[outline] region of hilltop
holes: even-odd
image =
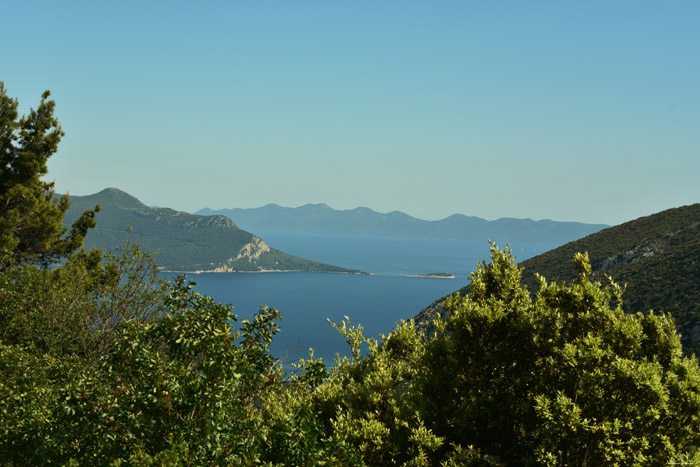
[[[109,251],[114,250],[128,237],[146,251],[157,254],[157,261],[163,269],[173,271],[222,272],[255,272],[272,270],[344,273],[357,273],[358,271],[307,260],[290,255],[269,247],[262,239],[240,228],[227,217],[195,215],[166,208],[150,208],[135,197],[116,188],[108,188],[96,194],[85,196],[71,196],[71,206],[64,217],[64,224],[69,225],[85,210],[99,204],[103,210],[97,215],[98,228],[90,231],[85,242],[87,247],[103,247]]]
[[[607,275],[626,288],[623,298],[623,308],[628,312],[666,311],[673,316],[686,352],[691,352],[700,355],[700,203],[664,211],[609,228],[569,243],[520,263],[523,269],[522,281],[532,293],[539,288],[535,273],[539,273],[549,281],[570,281],[576,277],[576,269],[571,260],[576,252],[588,252],[595,280],[605,283]],[[416,317],[423,328],[428,328],[429,319],[436,312],[444,313],[443,298],[433,303]]]
[[[211,215],[213,214],[224,215],[235,221],[243,229],[258,233],[270,232],[283,233],[302,233],[426,238],[457,239],[492,239],[498,242],[539,242],[553,244],[562,244],[598,231],[608,226],[603,224],[588,224],[573,222],[560,222],[549,220],[502,218],[491,222],[478,217],[455,214],[444,219],[436,221],[429,221],[416,218],[399,211],[380,213],[365,207],[360,207],[348,210],[336,210],[325,204],[309,204],[295,208],[283,207],[276,204],[269,204],[260,208],[244,209],[240,208],[213,210],[207,208],[200,210],[197,214]]]

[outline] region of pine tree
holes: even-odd
[[[70,232],[62,225],[63,217],[70,205],[69,196],[56,197],[54,190],[54,183],[43,181],[42,176],[47,175],[47,160],[57,152],[59,143],[64,134],[58,121],[54,114],[55,102],[49,99],[50,94],[48,90],[43,93],[39,107],[20,117],[18,111],[18,100],[8,97],[4,82],[0,82],[0,267],[6,267],[12,264],[35,264],[46,266],[82,248],[84,238],[90,228],[95,227],[94,214],[99,211],[99,205],[93,210],[87,210],[74,223]]]

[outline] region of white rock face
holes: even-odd
[[[243,258],[247,258],[250,260],[258,259],[263,253],[270,251],[270,247],[262,240],[256,237],[253,241],[244,245],[239,251],[238,256],[232,261],[236,261]]]
[[[265,242],[259,238],[255,237],[253,241],[246,244],[241,247],[236,257],[230,258],[225,262],[225,264],[207,271],[208,272],[235,272],[239,270],[233,265],[237,260],[246,259],[252,262],[255,260],[259,259],[262,254],[271,251],[270,247]],[[259,268],[260,271],[263,271]]]

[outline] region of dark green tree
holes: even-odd
[[[445,304],[451,314],[434,322],[437,331],[429,337],[418,334],[412,322],[404,323],[379,342],[363,337],[361,327],[337,326],[353,349],[353,360],[339,359],[330,377],[311,393],[324,435],[359,448],[365,465],[541,465],[558,466],[698,464],[700,458],[700,370],[696,358],[683,358],[679,338],[670,315],[651,313],[626,314],[621,308],[622,288],[613,283],[605,286],[590,279],[591,268],[586,254],[577,254],[574,259],[580,273],[572,283],[548,283],[542,278],[534,300],[521,282],[521,270],[508,251],[492,247],[490,264],[482,263],[471,276],[472,283],[466,296],[452,295]],[[369,347],[365,355],[360,354],[360,345]]]
[[[80,249],[87,231],[95,226],[94,214],[99,211],[99,206],[85,212],[73,224],[69,234],[62,223],[64,214],[70,205],[68,196],[55,197],[54,182],[43,181],[42,177],[47,174],[47,160],[57,152],[59,143],[64,134],[57,119],[54,115],[55,102],[49,99],[50,91],[43,92],[39,106],[20,117],[18,111],[18,100],[8,97],[4,82],[0,82],[0,265],[5,267],[11,264],[37,264],[45,266]]]

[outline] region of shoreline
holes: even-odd
[[[192,274],[217,273],[217,274],[226,273],[259,274],[266,273],[305,273],[337,274],[358,275],[365,275],[376,276],[379,274],[359,271],[349,271],[345,272],[341,271],[315,271],[293,270],[269,270],[265,269],[261,270],[252,270],[248,271],[244,270],[177,270],[162,269],[158,272],[167,273]]]

